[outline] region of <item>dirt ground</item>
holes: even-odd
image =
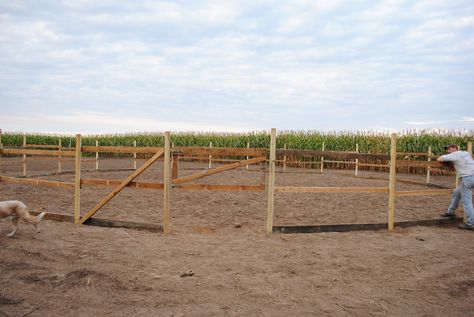
[[[41,224],[42,231],[37,235],[28,224],[20,224],[20,230],[14,238],[4,237],[11,228],[7,221],[0,222],[0,316],[302,316],[474,316],[474,244],[474,233],[457,229],[455,225],[442,227],[417,227],[388,231],[305,234],[265,234],[266,206],[266,192],[191,191],[173,189],[171,201],[171,235],[126,229],[113,229],[46,221]],[[387,194],[290,194],[276,193],[274,225],[294,225],[387,222]],[[97,217],[162,224],[162,190],[142,190],[127,188],[97,213]],[[324,171],[323,175],[314,170],[290,169],[284,174],[280,169],[275,178],[277,186],[387,186],[387,173],[359,172],[360,178],[354,177],[352,171]],[[0,200],[18,199],[28,204],[31,209],[73,214],[73,190],[0,183]],[[396,220],[435,219],[446,208],[449,196],[402,197],[396,201]],[[213,184],[238,184],[255,185],[259,183],[260,171],[251,167],[215,175],[194,182]],[[113,188],[82,186],[81,209],[84,215]],[[83,163],[82,178],[100,178],[123,179],[132,171],[85,171],[95,167],[94,162]],[[28,163],[28,175],[34,175],[55,171],[58,162],[45,160]],[[9,161],[2,158],[2,174],[14,176],[21,175],[21,163]],[[161,162],[139,177],[140,181],[162,181]],[[180,163],[180,177],[206,169],[206,164]],[[128,168],[134,165],[130,161],[109,159],[100,162],[100,168]],[[455,185],[453,177],[432,177],[432,182],[448,186]],[[73,181],[73,173],[38,178]],[[426,186],[398,183],[398,189],[422,189]],[[424,181],[424,176],[398,175],[399,178]],[[63,163],[63,169],[72,169],[72,162]]]

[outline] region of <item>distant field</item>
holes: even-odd
[[[286,145],[287,149],[305,149],[318,150],[322,149],[324,143],[325,150],[344,151],[356,151],[356,144],[361,153],[388,153],[390,145],[389,134],[360,132],[356,131],[330,132],[304,131],[282,131],[278,133],[277,148],[282,148]],[[200,132],[172,133],[172,141],[175,146],[209,146],[211,142],[213,147],[269,147],[270,139],[269,132],[258,131],[243,134],[227,133],[212,133]],[[430,145],[435,156],[444,153],[443,145],[456,143],[465,149],[468,141],[474,141],[474,129],[466,132],[449,131],[431,132],[419,132],[407,131],[399,134],[397,147],[399,152],[427,152]],[[129,134],[94,135],[83,136],[82,145],[95,145],[96,139],[101,145],[132,146],[135,140],[138,146],[162,146],[164,139],[162,133],[133,133]],[[60,138],[63,147],[75,147],[75,136],[69,135],[27,134],[6,132],[2,136],[3,146],[16,147],[22,146],[24,134],[26,135],[28,144],[36,144],[57,145]]]

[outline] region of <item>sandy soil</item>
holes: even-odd
[[[164,237],[160,234],[124,229],[111,229],[45,221],[41,225],[42,230],[37,236],[27,224],[20,224],[20,230],[14,238],[4,237],[11,224],[0,221],[0,316],[260,316],[470,316],[474,314],[474,257],[473,232],[459,230],[453,226],[398,229],[391,233],[385,231],[288,235],[264,233],[266,214],[266,192],[183,191],[172,190],[172,235]],[[275,225],[383,222],[387,219],[387,194],[277,194],[275,204]],[[126,189],[96,216],[161,224],[162,191]],[[22,186],[0,183],[0,200],[17,199],[24,201],[34,210],[72,213],[73,191],[54,188]],[[277,173],[276,185],[307,186],[387,186],[387,180],[355,178],[351,171],[325,171],[322,175],[312,170],[293,169],[288,173]],[[426,196],[397,199],[396,220],[432,219],[445,209],[449,197]],[[198,182],[234,184],[259,184],[259,170],[249,170],[245,168],[204,178]],[[82,212],[86,212],[110,191],[111,187],[83,187],[82,192]],[[57,166],[57,162],[44,160],[27,165],[29,174],[52,172]],[[124,179],[130,172],[92,172],[83,172],[83,177]],[[162,177],[160,163],[138,179],[145,181],[160,181]],[[132,166],[129,160],[107,160],[100,163],[103,168],[124,168]],[[2,159],[2,170],[7,175],[21,174],[21,163],[7,163]],[[187,175],[206,167],[203,163],[182,163],[180,175]],[[433,182],[449,186],[454,184],[453,177],[434,177]],[[42,178],[71,181],[74,176],[65,174]],[[362,172],[360,176],[384,178],[387,174]],[[423,189],[421,185],[398,184],[400,189]],[[423,176],[398,175],[402,178],[423,181]],[[83,163],[83,169],[93,168],[95,163]]]

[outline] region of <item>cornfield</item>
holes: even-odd
[[[316,131],[279,131],[277,138],[277,148],[316,150],[320,150],[324,147],[325,151],[355,151],[357,146],[360,153],[383,154],[388,154],[390,147],[390,135],[386,133],[363,132],[357,131],[322,132]],[[443,130],[438,132],[428,131],[405,131],[398,134],[397,152],[427,153],[430,145],[434,157],[445,153],[444,146],[453,143],[458,144],[462,149],[466,149],[468,141],[474,141],[474,130],[466,131]],[[212,143],[212,147],[269,148],[270,136],[267,131],[255,131],[248,133],[212,133],[200,132],[172,133],[171,140],[174,146],[193,146],[208,147]],[[100,146],[133,146],[135,140],[138,146],[163,146],[164,138],[163,133],[132,133],[128,134],[92,135],[82,136],[82,145],[89,146],[95,146],[97,141]],[[27,134],[7,132],[3,134],[1,140],[4,147],[22,147],[24,135],[28,144],[57,145],[60,138],[63,147],[75,147],[75,136],[69,135]],[[350,165],[340,164],[329,164],[328,167],[337,168],[354,168]],[[289,160],[309,162],[298,158],[286,158]],[[409,172],[420,173],[425,172],[419,168]],[[311,161],[320,161],[319,157],[308,160]],[[420,156],[412,159],[426,159],[426,157]],[[377,162],[382,164],[387,162]]]
[[[390,134],[352,131],[334,132],[302,131],[283,131],[278,133],[277,142],[277,148],[282,149],[285,145],[289,149],[321,150],[324,142],[325,151],[355,151],[357,143],[360,153],[388,153],[390,146]],[[453,143],[459,144],[462,149],[466,149],[468,141],[474,141],[474,130],[462,132],[445,130],[436,132],[430,131],[406,131],[398,134],[397,151],[402,152],[421,152],[426,153],[431,145],[433,155],[439,155],[444,153],[444,146]],[[213,147],[247,147],[247,142],[251,148],[269,148],[270,136],[268,132],[261,131],[246,133],[212,133],[200,132],[172,133],[172,141],[175,146],[195,146],[208,147],[212,141]],[[101,146],[132,146],[135,140],[138,146],[162,146],[164,141],[163,133],[131,133],[129,134],[94,135],[82,136],[82,145],[94,146],[97,140]],[[28,144],[57,145],[61,137],[62,147],[75,147],[75,136],[71,135],[27,134],[6,132],[2,134],[2,142],[4,147],[21,147],[23,142],[23,136],[26,136]]]

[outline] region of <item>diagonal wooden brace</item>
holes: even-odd
[[[204,177],[221,172],[233,169],[251,164],[254,164],[263,161],[267,160],[266,159],[265,157],[256,157],[251,159],[245,160],[230,164],[215,168],[207,171],[194,174],[186,176],[172,180],[173,185],[174,184],[179,184],[191,181],[200,178]]]
[[[79,220],[79,223],[82,224],[88,220],[91,217],[101,208],[106,204],[117,194],[137,177],[141,174],[157,160],[163,155],[164,149],[162,148],[151,158],[147,161],[138,169],[126,179],[109,194],[98,204]]]

